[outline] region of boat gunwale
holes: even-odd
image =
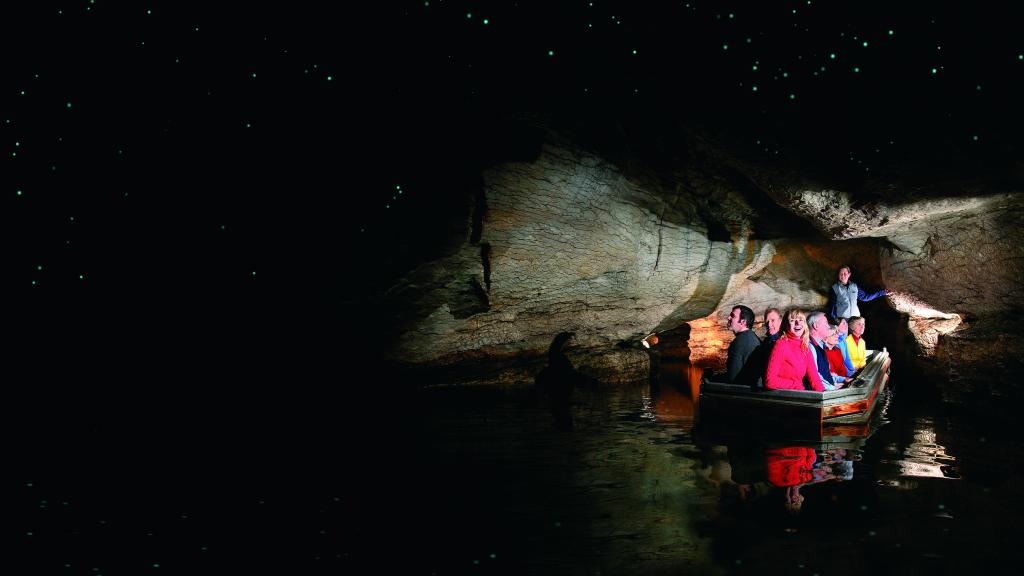
[[[718,397],[762,403],[824,408],[856,402],[868,398],[884,379],[883,371],[887,365],[888,353],[885,349],[881,351],[871,351],[868,362],[857,378],[870,383],[859,387],[846,387],[831,391],[793,390],[782,389],[768,390],[754,390],[748,385],[709,381],[706,377],[701,380],[700,397]]]

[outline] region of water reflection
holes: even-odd
[[[831,481],[839,482],[852,480],[855,475],[855,465],[862,460],[862,451],[852,448],[800,445],[773,445],[754,438],[740,441],[733,440],[725,446],[710,444],[700,446],[702,459],[705,463],[706,478],[718,487],[723,503],[734,497],[746,504],[768,496],[782,503],[782,507],[792,514],[800,512],[805,499],[801,489]]]
[[[564,332],[557,335],[549,346],[548,355],[548,364],[537,374],[534,387],[544,395],[556,429],[566,431],[573,429],[573,417],[571,407],[574,392],[579,389],[594,390],[598,384],[596,380],[579,372],[565,354],[564,348],[574,337],[574,332]]]
[[[784,503],[788,512],[796,514],[800,511],[805,498],[800,491],[803,487],[829,481],[839,481],[853,479],[854,456],[845,449],[835,448],[817,451],[804,446],[791,446],[779,448],[768,448],[764,454],[766,462],[768,484],[785,489]]]
[[[653,401],[653,408],[652,417],[656,420],[663,423],[692,424],[695,414],[696,405],[695,396],[688,390],[672,385],[663,384],[659,386],[653,386],[651,390]]]
[[[401,513],[402,530],[417,537],[407,556],[416,573],[456,573],[478,570],[506,573],[554,574],[799,573],[924,573],[962,564],[972,556],[980,522],[1002,517],[1004,529],[1020,506],[1007,506],[974,482],[948,480],[958,473],[970,434],[957,434],[957,443],[950,445],[949,425],[931,415],[901,414],[889,421],[888,403],[870,424],[834,426],[814,442],[782,442],[769,436],[710,437],[694,433],[701,371],[684,364],[665,364],[660,378],[631,386],[543,385],[529,392],[449,389],[424,392],[416,396],[416,459],[399,473],[403,488],[391,496]],[[996,556],[1016,532],[1012,527],[985,540],[981,548]],[[553,391],[560,402],[555,419],[550,403]]]
[[[35,533],[24,544],[57,572],[69,561],[78,572],[116,562],[126,548],[165,538],[145,552],[154,558],[189,541],[217,557],[182,560],[181,573],[227,573],[238,560],[263,565],[274,559],[294,573],[364,574],[368,566],[404,574],[885,574],[998,573],[1019,547],[1024,488],[1019,464],[1024,457],[1011,406],[974,416],[927,407],[916,389],[895,398],[879,425],[835,427],[818,443],[775,443],[759,437],[711,438],[693,434],[697,394],[685,365],[676,365],[666,377],[630,386],[510,389],[450,387],[411,391],[373,387],[380,395],[372,412],[355,402],[300,415],[267,424],[270,407],[248,420],[217,420],[189,438],[170,416],[147,428],[142,419],[80,418],[41,438],[37,422],[20,425],[14,471],[24,479],[14,522]],[[558,419],[551,416],[549,392],[561,401]]]
[[[959,468],[956,458],[948,454],[945,447],[938,443],[934,419],[929,417],[913,419],[914,428],[911,442],[902,450],[893,444],[887,448],[895,458],[886,458],[879,461],[879,472],[886,478],[882,481],[893,487],[913,488],[918,485],[916,478],[960,479]]]

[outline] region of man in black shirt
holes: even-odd
[[[733,308],[729,317],[727,327],[736,335],[729,347],[727,363],[727,377],[730,382],[746,384],[752,384],[757,377],[757,373],[749,374],[751,370],[744,370],[754,350],[760,345],[760,341],[751,329],[754,322],[754,315],[751,309],[743,305],[738,305]]]

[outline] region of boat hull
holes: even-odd
[[[868,434],[868,426],[882,400],[889,381],[891,361],[887,350],[871,351],[868,363],[851,386],[832,391],[820,392],[797,390],[753,390],[748,386],[723,383],[704,378],[701,384],[698,406],[698,427],[704,431],[716,435],[746,434],[755,433],[781,438],[810,439],[819,440],[830,437],[852,437]]]

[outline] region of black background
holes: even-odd
[[[381,536],[393,519],[375,514],[371,490],[400,487],[405,418],[412,412],[376,373],[374,342],[391,329],[369,303],[403,271],[443,250],[467,222],[469,200],[480,189],[480,168],[521,155],[537,125],[579,135],[582,143],[657,165],[671,160],[677,127],[703,130],[754,162],[783,163],[858,193],[884,182],[916,184],[970,177],[1008,188],[1018,184],[1024,53],[1016,15],[1002,3],[940,6],[860,2],[717,3],[693,2],[400,2],[369,6],[305,4],[111,3],[30,3],[6,9],[0,27],[4,68],[0,208],[8,318],[4,324],[10,437],[17,457],[25,550],[42,570],[112,561],[131,573],[154,558],[176,558],[179,570],[199,562],[204,539],[223,543],[216,566],[289,564],[296,551],[336,555]],[[313,526],[326,507],[329,525],[344,530],[346,544],[326,544],[292,526]],[[72,502],[63,516],[40,510],[39,500]],[[162,526],[160,545],[145,544],[151,523]],[[179,519],[182,513],[201,517],[202,531]],[[116,521],[118,530],[106,533],[99,520]]]

